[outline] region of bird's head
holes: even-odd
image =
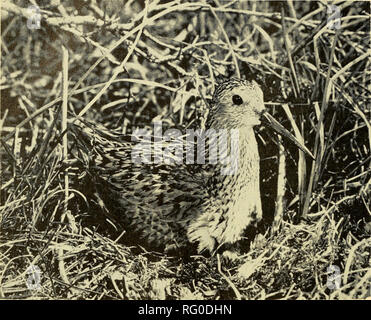
[[[306,148],[302,140],[301,142],[267,112],[264,105],[263,92],[257,83],[252,80],[243,80],[234,78],[220,83],[216,88],[213,96],[207,121],[206,128],[223,129],[249,129],[256,125],[259,125],[263,119],[265,125],[269,127],[279,134],[287,138],[314,160],[313,154]]]
[[[265,110],[263,97],[263,93],[256,81],[250,80],[230,79],[221,83],[216,88],[212,100],[209,113],[209,127],[217,129],[226,129],[251,128],[256,125],[260,125],[260,117]]]

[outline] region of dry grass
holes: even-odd
[[[41,29],[27,30],[27,2],[21,1],[2,2],[1,72],[1,136],[0,297],[11,299],[264,299],[360,299],[371,295],[371,205],[370,194],[371,162],[370,59],[370,11],[368,2],[335,1],[342,11],[341,30],[326,28],[326,6],[317,1],[289,1],[283,5],[270,1],[189,1],[125,1],[123,5],[112,1],[87,1],[80,7],[72,5],[80,2],[64,1],[62,6],[53,6],[50,1],[38,1],[42,11]],[[82,185],[83,168],[78,168],[74,153],[76,147],[67,125],[79,116],[129,134],[133,128],[148,126],[154,118],[169,126],[196,126],[215,85],[215,76],[254,77],[263,87],[267,104],[274,116],[311,150],[316,159],[310,159],[295,147],[262,128],[258,130],[262,171],[262,197],[265,217],[258,236],[250,243],[250,250],[233,265],[199,255],[181,259],[120,243],[122,231],[106,220],[90,196],[88,186]],[[30,291],[26,286],[27,268],[35,264],[42,270],[42,288]],[[341,273],[340,288],[329,289],[327,267],[337,265]]]

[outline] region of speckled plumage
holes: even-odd
[[[91,183],[95,184],[98,193],[109,213],[139,236],[149,245],[167,250],[176,250],[187,246],[191,243],[196,245],[198,252],[208,251],[212,253],[223,245],[232,245],[243,237],[245,229],[260,220],[262,215],[259,185],[259,156],[253,126],[258,125],[260,116],[264,109],[263,93],[254,81],[233,79],[220,84],[215,90],[206,121],[206,129],[215,129],[218,133],[220,129],[237,130],[239,137],[238,141],[239,155],[230,162],[238,170],[233,174],[221,174],[226,167],[225,163],[186,164],[185,153],[173,155],[172,163],[133,163],[132,152],[137,144],[131,137],[117,134],[86,123],[73,126],[73,131],[80,143],[80,152],[83,156]],[[231,152],[231,143],[223,145],[227,151]],[[184,136],[173,141],[184,142]],[[205,154],[206,159],[210,148],[206,148]],[[219,134],[212,139],[219,138]]]

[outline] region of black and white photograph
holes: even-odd
[[[1,0],[0,146],[0,300],[132,300],[133,313],[140,319],[225,316],[238,314],[232,302],[252,300],[371,300],[371,1],[311,0],[101,0]]]

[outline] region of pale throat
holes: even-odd
[[[255,189],[259,192],[259,157],[257,141],[255,135],[254,131],[252,127],[247,127],[238,129],[239,135],[239,153],[237,171],[230,178],[235,181],[234,192],[237,197],[247,191],[251,192]],[[250,190],[243,190],[248,189]]]
[[[223,164],[217,165],[221,170],[216,170],[213,179],[220,187],[219,191],[223,198],[229,198],[229,200],[235,200],[247,194],[259,193],[259,156],[257,143],[254,131],[252,127],[243,128],[235,129],[235,134],[237,131],[238,139],[238,148],[229,146]],[[228,131],[229,139],[231,139],[232,131]],[[235,147],[237,144],[235,141]]]

